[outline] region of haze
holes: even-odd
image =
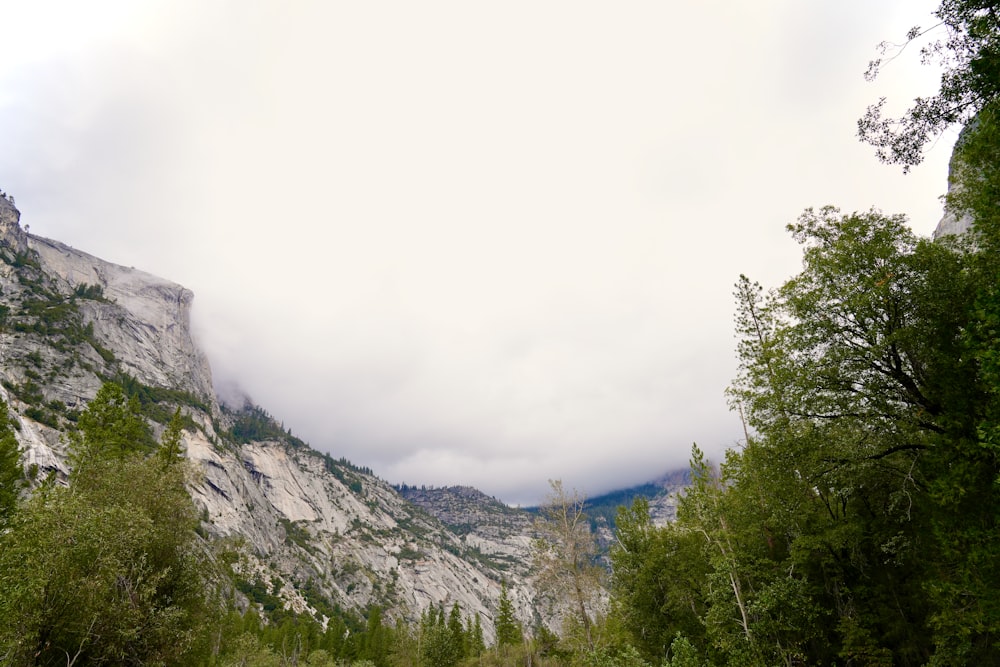
[[[808,205],[908,213],[915,231],[928,235],[939,221],[953,134],[942,140],[910,175],[882,165],[854,138],[855,120],[882,95],[900,112],[917,95],[934,93],[938,75],[905,51],[873,85],[861,77],[880,40],[899,40],[912,25],[930,26],[936,2],[892,1],[638,2],[188,2],[5,2],[5,38],[0,47],[0,187],[15,197],[29,231],[181,283],[196,292],[195,325],[221,390],[239,388],[314,447],[365,465],[392,483],[473,485],[512,504],[537,503],[553,477],[590,495],[646,481],[686,463],[693,441],[717,459],[744,437],[740,421],[727,407],[723,391],[736,372],[732,287],[741,272],[772,287],[798,270],[799,250],[783,229]]]

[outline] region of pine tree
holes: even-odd
[[[112,382],[107,382],[100,389],[79,418],[78,429],[70,434],[70,458],[72,466],[76,470],[100,458],[121,458],[130,453],[149,451],[155,446],[147,424],[141,415],[138,400],[127,397],[122,387]]]
[[[466,657],[466,637],[462,621],[460,606],[455,601],[448,617],[447,626],[454,649],[455,654],[459,660]]]
[[[173,464],[184,459],[183,449],[181,443],[183,421],[180,408],[178,407],[166,428],[161,439],[161,442],[157,452],[158,457],[165,467]]]
[[[509,597],[506,584],[502,583],[495,625],[498,646],[509,645],[519,645],[522,641],[522,629],[515,616],[513,605]]]
[[[485,645],[481,623],[479,614],[475,614],[474,621],[471,617],[467,618],[465,635],[466,653],[466,657],[478,657],[485,649]]]

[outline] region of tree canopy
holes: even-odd
[[[211,621],[222,610],[212,598],[212,567],[195,534],[196,511],[184,485],[184,466],[167,466],[145,454],[148,433],[133,407],[114,385],[105,385],[80,418],[80,432],[70,442],[75,465],[67,487],[48,479],[18,510],[0,538],[0,653],[10,664],[31,665],[104,664],[113,665],[190,664],[206,649]]]
[[[880,46],[882,56],[869,63],[866,78],[874,79],[888,61],[893,60],[908,46],[918,41],[927,40],[920,49],[921,62],[939,64],[942,68],[940,87],[935,95],[915,98],[913,105],[899,118],[884,118],[885,98],[870,106],[858,123],[858,137],[875,147],[878,158],[884,162],[903,165],[904,171],[921,162],[925,146],[949,127],[966,124],[1000,96],[1000,3],[995,0],[944,0],[934,14],[938,22],[929,28],[915,27],[908,31],[902,44],[883,42]]]

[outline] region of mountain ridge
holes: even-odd
[[[413,622],[430,606],[458,603],[466,614],[479,614],[488,640],[493,637],[493,620],[503,583],[522,623],[535,625],[531,557],[531,516],[465,486],[448,501],[464,501],[464,520],[416,492],[393,487],[366,469],[317,451],[289,433],[262,409],[251,404],[233,408],[223,403],[214,389],[209,361],[192,337],[190,315],[194,294],[180,285],[132,268],[116,265],[53,240],[26,233],[12,199],[0,195],[0,395],[16,413],[16,434],[28,473],[36,478],[50,472],[64,479],[67,473],[65,434],[104,381],[115,380],[139,401],[154,430],[159,432],[174,409],[180,409],[187,425],[181,439],[195,472],[188,488],[202,515],[202,533],[218,540],[242,541],[237,569],[244,593],[267,581],[286,607],[323,618],[332,605],[363,615],[377,605],[390,617]]]

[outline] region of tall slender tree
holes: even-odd
[[[523,636],[521,625],[517,620],[513,604],[510,598],[506,583],[502,583],[496,618],[494,622],[496,634],[496,646],[518,645],[522,642]]]
[[[537,584],[543,593],[554,596],[555,600],[569,611],[571,617],[580,627],[586,647],[593,650],[594,640],[592,631],[594,606],[597,602],[597,595],[601,588],[603,571],[598,564],[596,545],[584,510],[585,498],[576,491],[567,492],[559,480],[550,480],[551,491],[540,509],[540,519],[537,525],[542,537],[534,542],[534,560],[538,573]]]

